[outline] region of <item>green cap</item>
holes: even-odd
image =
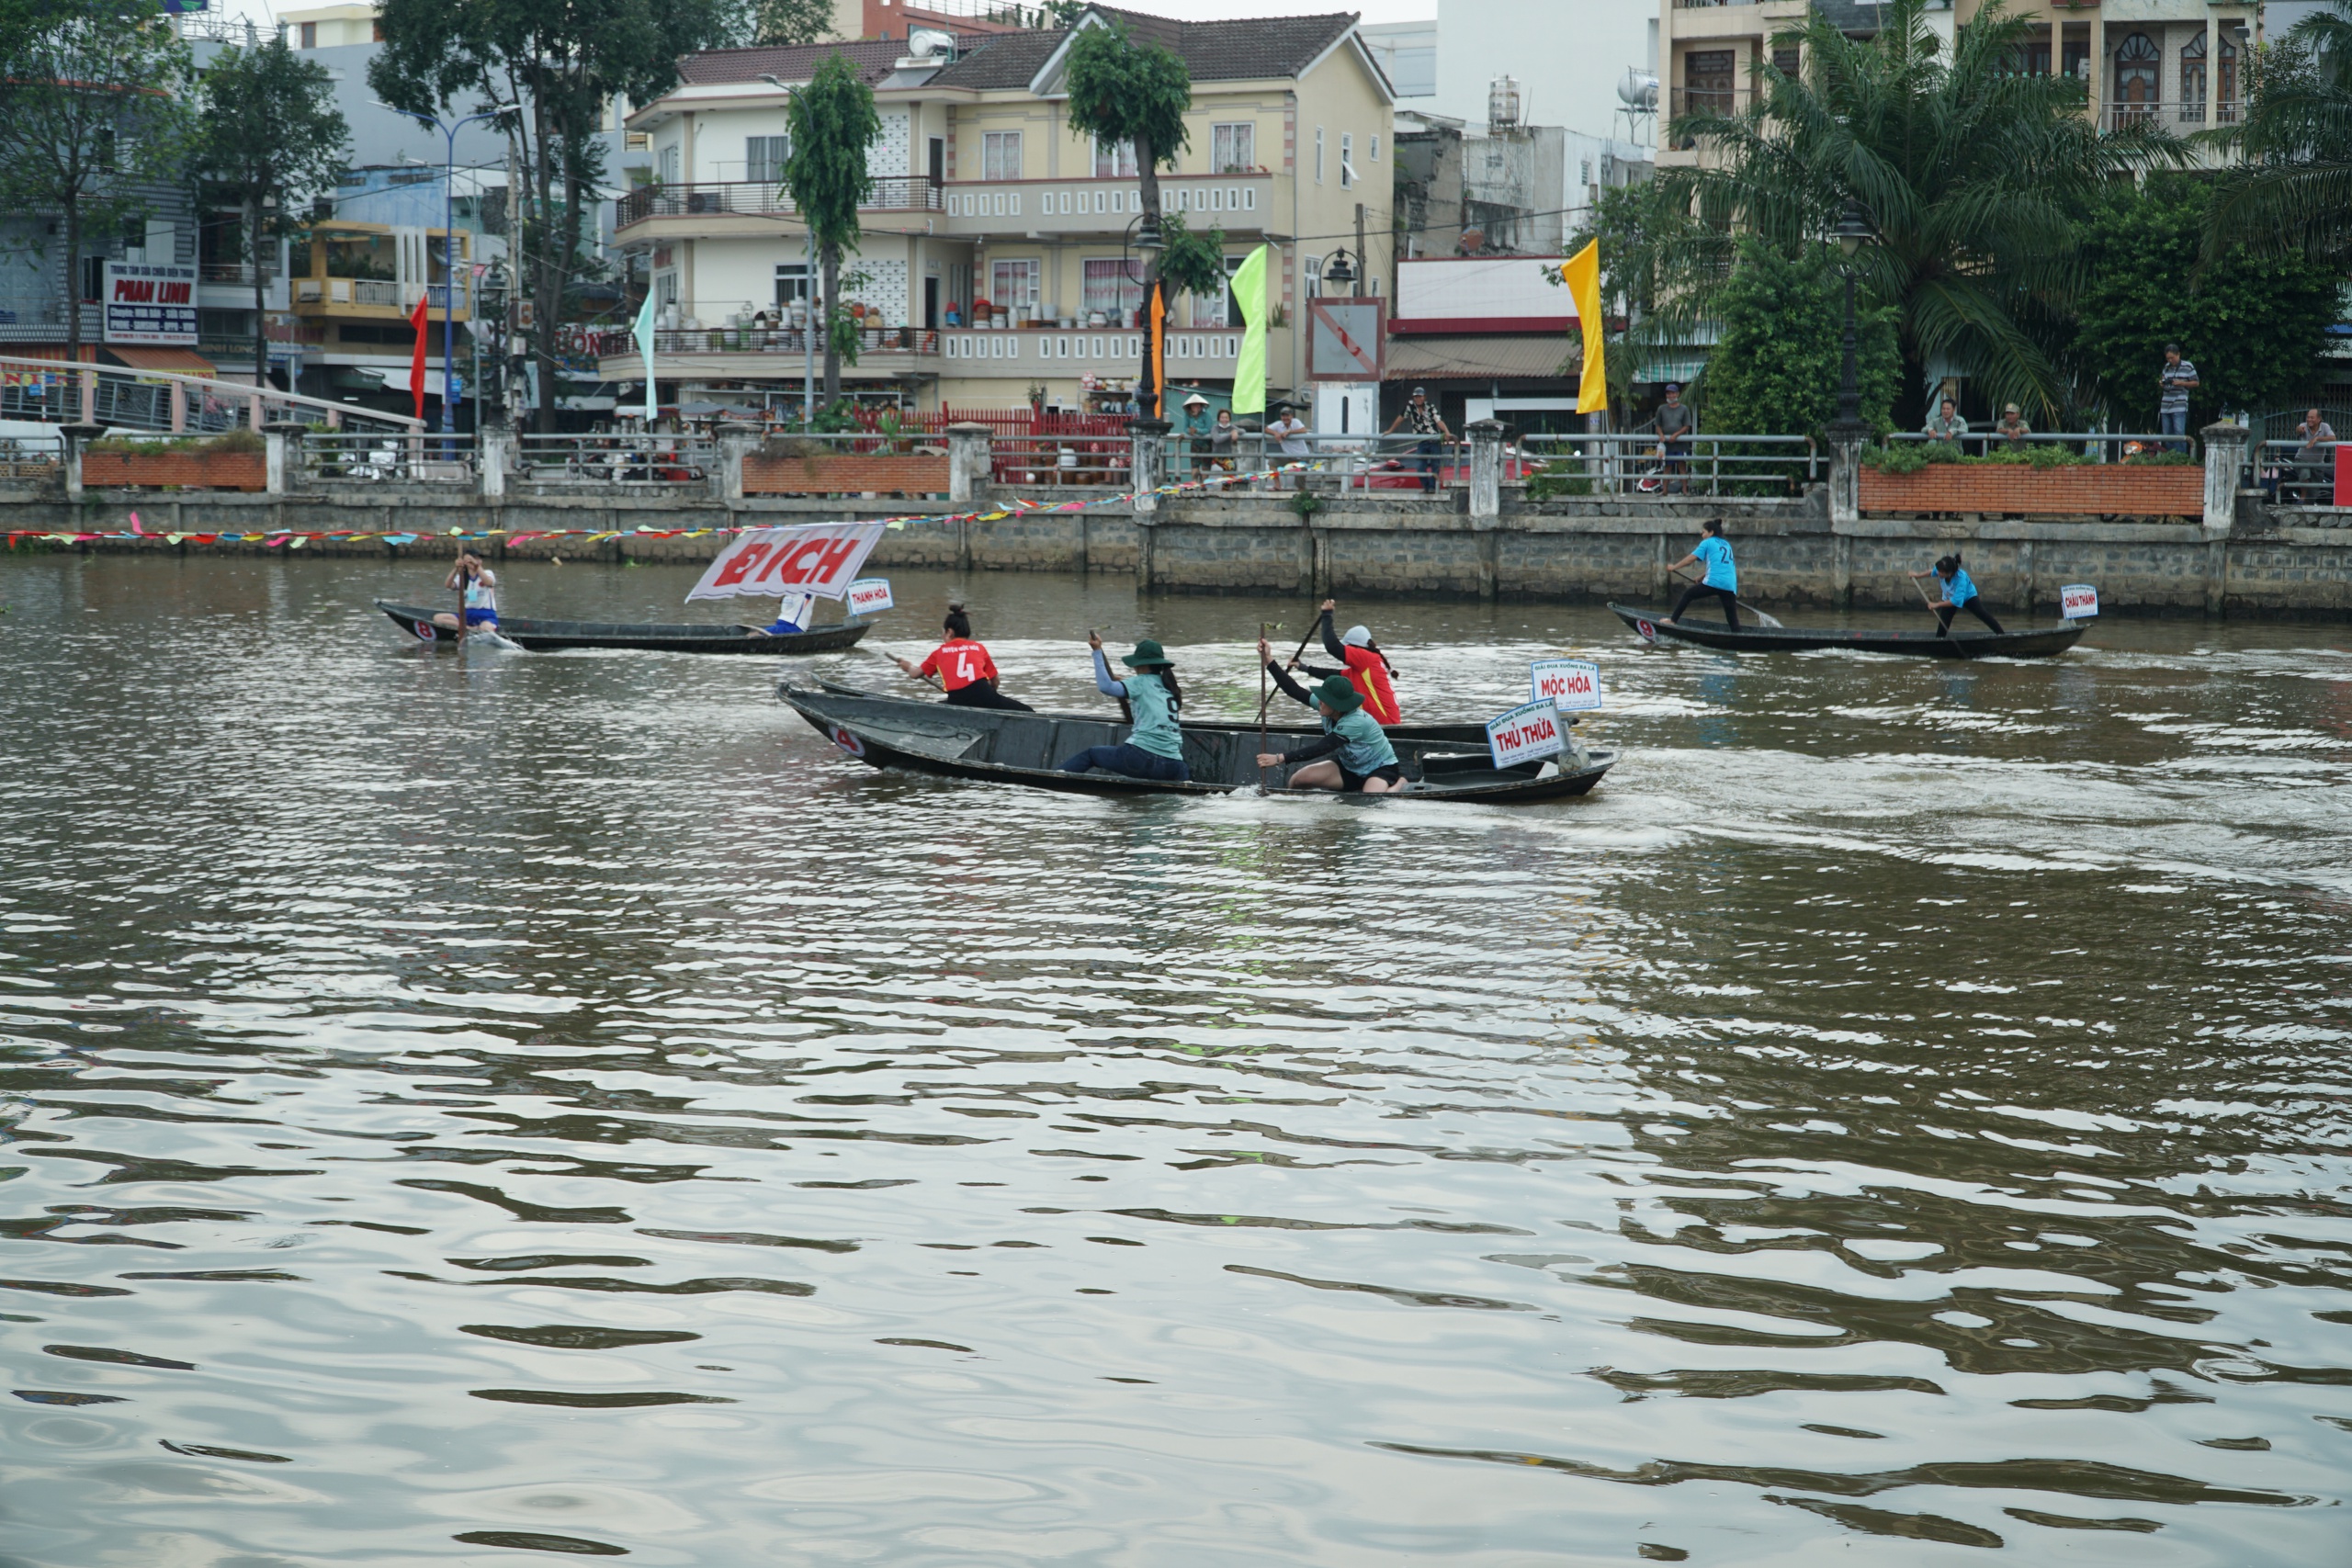
[[[1325,679],[1312,693],[1316,699],[1343,714],[1360,707],[1364,700],[1363,695],[1345,676],[1334,675]]]
[[[1133,652],[1124,658],[1123,662],[1132,668],[1169,667],[1172,662],[1166,655],[1159,643],[1152,639],[1144,639],[1138,643]]]

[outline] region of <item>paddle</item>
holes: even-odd
[[[856,650],[885,658],[899,667],[902,671],[913,676],[902,656],[861,642],[855,646]],[[936,679],[930,676],[917,676],[921,680],[939,690]]]
[[[466,569],[464,547],[460,544],[454,574],[457,594],[457,631],[455,639],[461,648],[466,638],[466,591],[469,579]]]
[[[1950,623],[1938,615],[1939,636],[1951,640],[1962,657],[1969,657],[1968,652],[1958,637],[1953,636]],[[1936,615],[1935,602],[1929,597],[1917,574],[1907,574],[1923,599],[1931,615]]]
[[[1759,626],[1774,629],[1783,629],[1783,623],[1777,618],[1755,606],[1749,602],[1735,597],[1735,603],[1754,616]],[[1668,573],[1674,581],[1689,582],[1696,580],[1683,577],[1678,570]]]
[[[1258,660],[1261,673],[1261,699],[1259,715],[1261,736],[1260,757],[1266,755],[1269,742],[1267,713],[1272,689],[1269,680],[1266,659],[1262,656]],[[1261,622],[1260,646],[1262,649],[1271,632],[1279,624]],[[1261,761],[1258,770],[1258,790],[1261,795],[1266,793],[1265,769]]]
[[[1309,641],[1321,623],[1319,609],[1315,618],[1311,620],[1307,632],[1304,634],[1286,668],[1295,666],[1303,656]],[[1261,702],[1259,716],[1262,727],[1265,720],[1268,705],[1271,700],[1271,688],[1261,691]]]

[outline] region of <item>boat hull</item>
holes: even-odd
[[[534,652],[576,649],[605,649],[713,654],[798,655],[835,651],[851,648],[871,629],[872,622],[848,622],[797,634],[767,635],[744,626],[701,623],[659,624],[578,623],[503,616],[497,628],[503,637]],[[452,645],[460,640],[457,630],[438,624],[434,616],[449,612],[378,601],[375,605],[412,637],[421,642]]]
[[[2086,627],[2078,623],[2017,632],[1904,630],[1858,630],[1746,626],[1735,630],[1724,625],[1668,619],[1658,613],[1612,603],[1608,607],[1632,630],[1647,639],[1671,641],[1733,652],[1791,652],[1829,649],[1939,659],[2036,658],[2054,656],[2075,645]]]
[[[1446,723],[1435,722],[1385,726],[1384,731],[1393,741],[1402,739],[1453,742],[1482,749],[1487,744],[1483,723],[1464,722]],[[1186,719],[1183,728],[1193,730],[1258,734],[1260,727],[1254,720]],[[817,684],[826,692],[840,695],[889,700],[904,700],[867,688],[831,680],[820,680]],[[1279,707],[1270,710],[1270,731],[1295,730],[1300,728],[1298,706],[1283,698]],[[1046,717],[1100,721],[1100,716],[1056,711],[1041,715]],[[789,676],[780,679],[777,693],[781,700],[784,686],[792,683]],[[1576,722],[1573,716],[1563,716],[1570,725]]]
[[[845,754],[876,767],[1094,795],[1216,795],[1259,788],[1257,727],[1185,726],[1185,758],[1194,778],[1183,783],[1142,780],[1097,772],[1079,774],[1060,773],[1057,761],[1091,747],[1114,745],[1126,739],[1126,726],[1098,717],[1019,713],[848,694],[784,684],[778,697]],[[1618,759],[1615,751],[1577,752],[1547,774],[1540,762],[1494,770],[1482,732],[1476,750],[1451,740],[1391,739],[1411,787],[1399,795],[1350,795],[1344,798],[1378,801],[1396,798],[1513,805],[1575,797],[1590,792]],[[1319,732],[1270,727],[1268,737],[1273,750],[1293,748]],[[1336,792],[1269,784],[1268,794],[1329,798]]]

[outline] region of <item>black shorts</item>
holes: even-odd
[[[1375,770],[1369,773],[1357,773],[1339,764],[1342,790],[1346,792],[1360,792],[1368,779],[1378,779],[1392,786],[1404,783],[1404,776],[1400,765],[1393,763]]]

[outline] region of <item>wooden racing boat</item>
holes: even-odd
[[[785,684],[778,696],[843,752],[872,766],[1098,795],[1211,795],[1254,790],[1261,784],[1258,728],[1185,725],[1185,759],[1193,777],[1186,783],[1148,781],[1099,772],[1075,775],[1058,771],[1058,761],[1090,747],[1119,744],[1129,732],[1125,725],[1106,718],[971,708]],[[1521,805],[1579,795],[1590,791],[1618,758],[1617,751],[1576,749],[1559,758],[1496,770],[1481,728],[1476,747],[1453,741],[1390,738],[1409,787],[1396,795],[1347,796],[1373,800],[1396,798]],[[1287,750],[1320,733],[1292,726],[1269,728],[1269,750]],[[1329,797],[1335,791],[1289,788],[1274,783],[1283,771],[1270,768],[1264,774],[1271,794]]]
[[[1487,744],[1485,725],[1478,722],[1432,722],[1383,727],[1390,740],[1408,739],[1453,742],[1483,750]],[[1299,731],[1306,710],[1277,694],[1278,705],[1269,709],[1272,730]],[[1252,719],[1185,719],[1182,726],[1188,730],[1198,729],[1258,734],[1260,726]],[[830,694],[885,700],[908,700],[869,688],[820,678],[817,684]],[[1102,715],[1053,712],[1041,716],[1102,722]],[[778,695],[781,700],[784,686],[792,683],[789,676],[778,682]],[[1563,721],[1572,725],[1577,721],[1573,715],[1562,715]]]
[[[873,623],[856,620],[795,634],[769,635],[753,626],[707,623],[662,624],[584,623],[502,616],[497,628],[501,636],[532,652],[572,649],[608,649],[729,654],[796,655],[835,651],[850,648],[866,634]],[[457,631],[435,622],[434,610],[378,601],[374,604],[408,635],[421,642],[454,644],[459,640]]]
[[[2086,627],[2080,621],[2016,632],[1908,630],[1888,629],[1812,629],[1745,625],[1736,630],[1719,621],[1668,620],[1659,613],[1611,603],[1608,608],[1645,640],[1667,640],[1735,652],[1774,652],[1835,649],[1912,656],[1953,659],[2050,657],[2064,651],[2079,640]]]

